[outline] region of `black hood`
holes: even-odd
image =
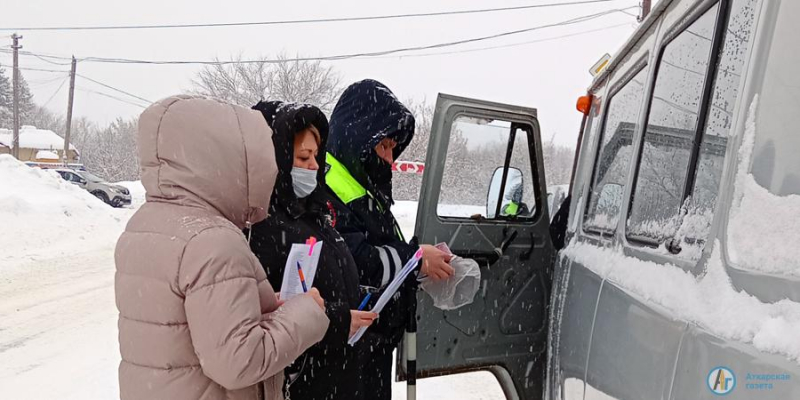
[[[397,160],[413,138],[415,127],[415,120],[412,113],[401,103],[387,87],[378,81],[367,79],[350,85],[342,94],[331,116],[330,123],[330,139],[327,151],[343,164],[359,183],[386,202],[391,203],[391,166],[386,174],[386,163],[378,158],[373,148],[386,137],[396,140],[397,145],[392,153]]]
[[[307,212],[318,213],[324,213],[326,209],[324,192],[325,182],[324,166],[325,162],[325,150],[328,139],[329,125],[324,113],[317,107],[306,104],[285,103],[278,101],[262,101],[251,108],[260,111],[273,131],[272,139],[274,146],[278,173],[270,207],[273,211],[280,207],[296,219]],[[320,134],[321,142],[316,160],[320,168],[317,174],[317,188],[310,195],[303,199],[298,199],[294,192],[291,173],[294,157],[293,151],[295,134],[305,129],[310,125],[316,127]]]

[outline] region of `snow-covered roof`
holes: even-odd
[[[40,150],[52,150],[63,149],[64,143],[64,139],[52,131],[43,129],[37,129],[35,126],[25,125],[21,127],[19,136],[20,148],[28,148]],[[13,131],[9,129],[0,129],[0,144],[10,148],[13,148]],[[77,150],[74,145],[70,144],[70,150]]]

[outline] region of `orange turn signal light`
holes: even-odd
[[[585,95],[578,98],[576,106],[577,110],[581,112],[582,114],[587,115],[589,114],[591,107],[592,100],[592,96],[590,95]]]

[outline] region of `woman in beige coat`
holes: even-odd
[[[147,201],[131,219],[117,244],[115,293],[119,315],[119,340],[122,359],[119,369],[121,399],[282,399],[282,370],[326,334],[328,323],[318,293],[297,296],[284,303],[278,301],[257,259],[251,253],[241,229],[265,219],[276,175],[274,152],[267,124],[259,112],[199,97],[177,96],[159,101],[144,111],[139,120],[138,146]]]

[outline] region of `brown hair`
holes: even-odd
[[[299,131],[295,134],[295,141],[296,141],[300,134],[301,134],[307,131],[310,131],[314,137],[316,142],[317,146],[321,146],[321,136],[318,130],[313,124],[309,124],[307,127]]]

